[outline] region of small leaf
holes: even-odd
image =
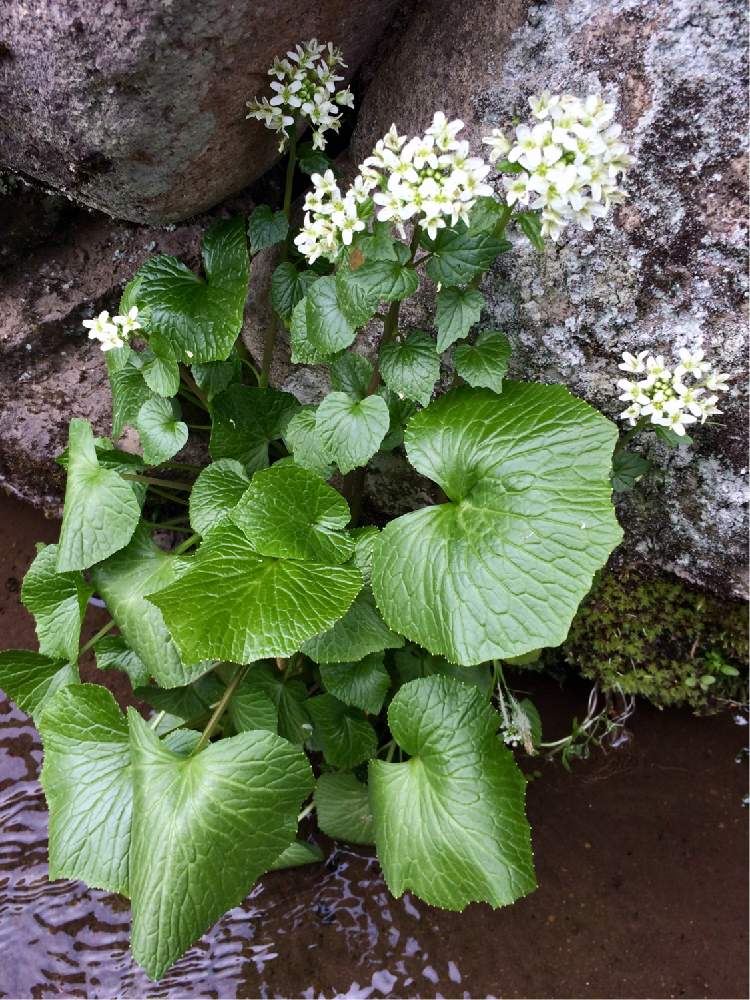
[[[531,211],[517,213],[514,218],[516,223],[532,245],[539,251],[544,250],[544,239],[542,235],[541,222],[541,217],[540,213]]]
[[[377,852],[389,890],[397,897],[410,890],[430,905],[462,911],[469,902],[484,901],[495,907],[508,905],[536,888],[528,823],[524,813],[525,781],[509,750],[497,739],[499,717],[477,690],[445,677],[431,677],[412,682],[402,687],[389,706],[388,719],[393,738],[411,758],[403,764],[372,760],[369,767],[369,786]]]
[[[301,648],[306,655],[317,663],[334,663],[359,661],[370,653],[376,653],[389,648],[398,648],[403,645],[402,637],[391,631],[384,623],[376,607],[371,591],[366,587],[357,597],[345,615],[329,630],[304,643]]]
[[[150,259],[139,270],[138,306],[149,308],[150,343],[157,353],[174,353],[177,360],[189,363],[202,363],[227,359],[241,330],[248,284],[249,264],[244,221],[241,217],[215,222],[207,231],[203,241],[202,258],[206,276],[205,281],[173,256],[160,255]]]
[[[429,402],[436,382],[440,374],[440,361],[434,341],[425,334],[416,331],[407,335],[403,341],[393,341],[382,346],[380,353],[380,370],[384,381],[390,390],[397,394],[415,400],[424,406]]]
[[[505,216],[506,209],[495,197],[485,196],[477,199],[470,213],[469,229],[473,232],[494,232],[498,225]]]
[[[135,693],[137,698],[145,702],[159,712],[163,712],[181,720],[181,723],[195,723],[209,717],[213,706],[219,701],[225,690],[225,686],[215,673],[207,673],[191,684],[165,689],[153,684],[148,684],[137,689]]]
[[[250,239],[250,250],[253,255],[266,248],[282,242],[286,239],[289,227],[287,217],[283,211],[273,211],[268,205],[260,205],[254,210],[249,219],[248,226],[248,235]]]
[[[224,520],[237,505],[248,487],[250,480],[241,464],[233,459],[220,459],[203,469],[194,483],[189,502],[189,513],[191,527],[205,537],[211,529]]]
[[[358,247],[350,256],[349,267],[344,266],[340,267],[335,276],[337,300],[340,309],[350,324],[356,328],[360,328],[367,324],[377,312],[378,300],[369,290],[366,285],[353,282],[349,279],[356,267],[361,267],[364,260]]]
[[[316,420],[317,406],[305,406],[289,420],[284,437],[284,442],[287,448],[293,455],[295,463],[301,467],[315,473],[325,479],[329,479],[334,472],[334,464],[317,430]]]
[[[111,357],[116,352],[112,351],[107,353],[107,364],[112,395],[112,437],[116,440],[120,438],[126,425],[135,426],[136,419],[142,405],[155,395],[144,379],[142,357],[128,348],[123,348],[124,356],[119,359]]]
[[[370,362],[363,356],[352,352],[345,352],[331,362],[330,369],[331,385],[334,390],[346,393],[356,400],[361,400],[366,394],[373,375],[373,368]]]
[[[269,868],[268,871],[274,871],[303,866],[310,864],[319,863],[324,860],[324,854],[318,846],[309,842],[296,840],[290,845],[285,850]]]
[[[80,632],[88,601],[94,591],[85,581],[80,572],[58,573],[56,569],[57,545],[48,545],[41,548],[24,577],[21,593],[21,602],[34,617],[40,652],[47,656],[73,662],[77,662],[80,637]]]
[[[393,238],[389,222],[373,222],[372,233],[363,232],[357,236],[356,244],[363,257],[368,260],[386,260],[395,261],[405,264],[409,257],[409,252],[406,246]]]
[[[316,272],[309,270],[299,272],[292,262],[282,262],[274,271],[271,281],[271,302],[274,309],[288,327],[295,306],[302,300],[312,284],[320,278]]]
[[[388,430],[390,420],[387,405],[380,396],[374,395],[357,402],[344,392],[331,392],[323,401],[317,409],[316,426],[325,446],[344,475],[353,469],[366,464],[377,451]]]
[[[159,355],[149,350],[142,355],[143,366],[141,370],[144,381],[149,388],[159,396],[168,398],[176,395],[180,386],[179,366],[178,362],[172,358]]]
[[[171,458],[184,447],[188,439],[188,426],[179,419],[179,408],[174,401],[160,397],[156,397],[143,404],[136,420],[136,425],[142,444],[144,461],[151,466],[159,465]]]
[[[492,264],[499,253],[510,246],[509,242],[495,237],[492,233],[470,231],[462,222],[456,226],[440,230],[435,240],[429,240],[423,236],[423,241],[432,254],[426,265],[427,275],[436,283],[452,286],[463,285],[488,269]]]
[[[398,261],[368,259],[357,270],[341,269],[339,275],[345,284],[360,290],[363,296],[376,302],[385,301],[399,301],[413,294],[419,286],[419,278],[415,269]]]
[[[315,149],[311,143],[300,143],[297,148],[297,160],[300,170],[304,173],[310,176],[315,173],[323,174],[332,167],[332,162],[328,156],[321,150]]]
[[[355,338],[355,329],[339,307],[336,290],[336,279],[332,276],[324,276],[310,286],[305,296],[295,307],[291,317],[290,330],[293,363],[309,364],[319,363],[349,346]]]
[[[380,712],[391,684],[390,676],[384,665],[384,657],[382,652],[370,654],[356,663],[321,664],[320,668],[321,678],[327,691],[345,704],[358,708],[369,714],[376,715]]]
[[[282,437],[291,418],[301,406],[291,394],[270,388],[251,387],[235,384],[216,397],[211,404],[213,422],[209,448],[212,459],[230,458],[238,460],[250,473],[269,465],[268,447],[271,442]]]
[[[294,465],[272,467],[255,474],[249,487],[231,514],[232,519],[242,530],[258,554],[278,558],[308,560],[337,564],[346,562],[353,553],[354,543],[345,529],[350,519],[350,511],[344,498],[315,474]]]
[[[334,767],[345,768],[352,768],[374,756],[377,749],[377,739],[375,731],[362,712],[344,704],[330,694],[323,694],[307,700],[306,706],[313,723],[315,737],[321,744],[326,761]]]
[[[447,287],[442,289],[437,293],[435,320],[438,332],[437,351],[442,352],[452,345],[455,341],[466,336],[473,325],[479,321],[484,303],[484,296],[478,290]]]
[[[242,364],[235,349],[227,360],[191,365],[191,372],[198,387],[202,390],[209,402],[234,383],[240,382],[242,378]]]
[[[172,583],[184,569],[184,560],[157,547],[151,540],[148,530],[143,525],[136,533],[128,546],[113,557],[94,568],[93,581],[129,646],[136,653],[152,676],[164,687],[176,687],[190,682],[208,670],[212,664],[195,661],[183,663],[158,608],[144,598]]]
[[[143,719],[131,708],[128,713],[133,773],[133,817],[130,883],[132,902],[132,953],[151,978],[159,979],[181,954],[225,912],[240,904],[256,880],[270,868],[295,838],[298,810],[314,785],[311,769],[302,751],[272,733],[256,731],[221,740],[186,758],[176,755],[161,743]]]
[[[100,670],[115,669],[125,672],[128,676],[133,690],[149,683],[151,674],[149,670],[140,658],[129,646],[123,636],[105,636],[97,642],[94,648],[97,666]]]
[[[49,809],[49,877],[52,881],[62,878],[84,881],[89,887],[129,895],[129,853],[132,806],[132,784],[127,724],[109,691],[100,685],[77,684],[60,691],[49,701],[39,724],[44,751],[44,764],[40,778]]]
[[[151,602],[161,609],[168,628],[184,658],[194,662],[208,657],[239,663],[251,663],[264,657],[287,656],[298,650],[302,642],[327,629],[345,613],[362,586],[362,577],[357,568],[303,560],[292,560],[259,555],[239,527],[228,521],[214,527],[191,561],[190,568],[171,585],[150,596]]]
[[[89,568],[124,547],[132,536],[140,519],[140,507],[133,488],[114,471],[101,466],[98,461],[91,427],[87,421],[75,417],[69,424],[69,461],[63,518],[57,550],[57,572],[67,572]]]
[[[453,353],[453,360],[456,371],[468,384],[474,387],[485,387],[497,393],[501,393],[503,379],[508,369],[508,362],[512,352],[511,346],[506,336],[498,331],[488,330],[480,333],[473,344],[464,343],[457,346]]]
[[[461,388],[450,392],[413,417],[406,430],[406,453],[414,468],[440,485],[450,502],[408,513],[390,522],[376,541],[371,582],[377,603],[388,626],[430,651],[465,665],[524,654],[532,649],[557,646],[565,639],[578,604],[590,589],[593,576],[623,536],[612,509],[609,473],[617,430],[611,422],[561,386],[506,382],[501,396],[484,389]]]
[[[413,401],[406,398],[401,398],[387,387],[383,387],[380,392],[386,402],[389,413],[389,431],[381,443],[380,450],[384,452],[400,446],[403,442],[404,429],[407,422],[417,411],[417,406]]]
[[[489,669],[486,665],[464,666],[451,663],[442,656],[437,656],[417,647],[411,646],[397,650],[394,655],[394,662],[400,683],[404,684],[420,678],[439,675],[448,677],[476,687],[486,696],[490,693],[492,679]]]
[[[622,449],[615,452],[613,456],[611,478],[612,488],[615,493],[622,493],[631,491],[639,479],[648,472],[652,463],[635,453]]]
[[[242,683],[229,703],[228,715],[233,727],[236,732],[256,730],[265,730],[276,733],[279,726],[279,710],[277,705],[272,699],[267,691],[257,684]],[[291,742],[301,742],[292,739]]]
[[[670,428],[660,425],[650,424],[649,429],[651,430],[671,447],[687,447],[693,444],[693,440],[688,434],[680,435]]]
[[[289,678],[286,671],[279,671],[275,666],[265,662],[252,665],[240,685],[232,703],[239,697],[241,706],[244,698],[245,711],[252,710],[256,716],[264,708],[261,699],[269,701],[274,709],[274,731],[278,730],[279,735],[293,743],[302,744],[308,741],[312,727],[305,705],[307,698],[307,689],[305,683],[299,679]]]
[[[60,689],[69,685],[79,683],[78,669],[75,665],[34,652],[26,650],[8,650],[0,652],[0,687],[16,704],[22,711],[38,720],[49,699]]]
[[[354,844],[370,845],[374,844],[374,833],[367,786],[361,782],[352,773],[324,773],[319,777],[314,796],[318,825],[321,831],[331,838]]]

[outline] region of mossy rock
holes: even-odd
[[[748,609],[744,603],[719,600],[692,589],[673,577],[654,577],[645,571],[631,570],[606,571],[579,610],[562,650],[566,661],[586,677],[598,681],[604,690],[620,689],[623,693],[643,696],[658,706],[685,705],[704,710],[747,699]]]

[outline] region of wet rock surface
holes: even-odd
[[[173,222],[204,211],[259,177],[278,157],[276,137],[259,123],[244,121],[246,99],[268,91],[267,69],[275,56],[311,37],[333,41],[345,50],[351,75],[385,29],[397,0],[329,0],[319,3],[183,0],[166,4],[150,0],[106,0],[94,4],[81,0],[52,5],[43,0],[10,0],[0,8],[0,160],[3,166],[39,180],[115,217],[150,223]]]

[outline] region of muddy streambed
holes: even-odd
[[[46,810],[37,780],[42,754],[34,727],[0,696],[0,996],[7,997],[628,997],[747,997],[747,811],[741,804],[746,788],[746,766],[734,762],[747,734],[727,717],[697,719],[684,712],[659,712],[641,704],[631,726],[631,739],[623,747],[575,764],[570,774],[557,764],[543,764],[527,792],[540,889],[512,908],[495,912],[478,904],[457,915],[434,909],[407,895],[393,901],[370,851],[344,849],[320,837],[327,864],[265,876],[241,907],[228,914],[156,986],[131,962],[128,952],[129,909],[124,900],[68,882],[46,882]],[[54,541],[58,527],[17,502],[0,497],[0,648],[34,644],[33,624],[19,602],[20,581],[39,540]],[[574,681],[562,691],[554,681],[538,681],[534,693],[550,737],[585,708],[587,689]],[[92,617],[88,635],[105,619]]]

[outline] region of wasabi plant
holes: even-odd
[[[408,139],[392,127],[348,186],[342,186],[322,148],[352,96],[337,88],[341,54],[312,40],[274,63],[270,96],[251,101],[250,114],[278,133],[289,156],[283,204],[215,223],[204,235],[201,276],[172,256],[149,258],[126,287],[114,319],[105,312],[84,324],[103,349],[112,390],[112,436],[99,439],[84,418],[70,422],[64,514],[58,543],[41,547],[23,582],[22,601],[35,618],[40,650],[0,653],[1,686],[37,723],[44,746],[42,781],[50,810],[49,877],[74,879],[131,898],[133,956],[156,980],[268,870],[320,860],[322,852],[311,839],[298,839],[298,821],[313,813],[323,834],[357,844],[374,844],[388,885],[396,897],[408,890],[434,906],[460,910],[473,901],[507,905],[535,888],[529,827],[524,812],[525,781],[505,741],[534,750],[534,711],[502,694],[501,663],[561,644],[595,574],[622,537],[610,496],[616,425],[563,387],[507,380],[511,344],[503,332],[482,325],[481,277],[510,246],[507,230],[516,226],[539,248],[573,224],[588,228],[622,197],[621,181],[629,160],[610,107],[599,99],[545,96],[530,102],[538,123],[508,143],[497,132],[488,138],[502,193],[490,181],[491,167],[460,138],[462,124],[437,112],[423,135]],[[398,449],[433,488],[434,502],[388,522],[360,523],[365,470],[378,454]],[[258,371],[241,338],[252,257],[271,248],[278,260],[269,291],[273,310]],[[327,368],[332,390],[315,406],[267,384],[281,331],[288,332],[294,363]],[[122,670],[153,716],[121,710],[105,686],[80,682],[79,658],[92,648],[100,671]],[[427,284],[436,288],[435,334],[402,325],[400,304]],[[81,646],[80,629],[93,594],[104,602],[112,620]],[[292,187],[297,166],[312,178],[299,234],[292,229]],[[450,349],[457,385],[434,400],[443,354]],[[351,348],[367,323],[382,331],[370,358]],[[141,450],[133,455],[115,445],[127,425],[139,432]],[[313,143],[297,142],[309,126]]]

